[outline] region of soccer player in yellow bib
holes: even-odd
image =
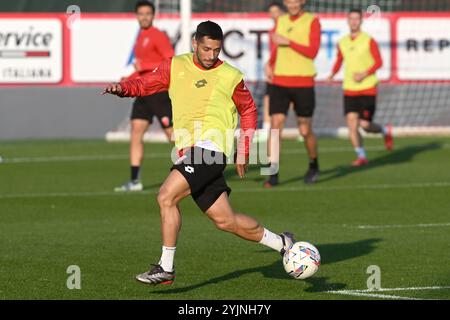
[[[279,17],[276,23],[275,33],[270,36],[277,49],[272,52],[266,72],[267,77],[272,79],[272,86],[269,95],[269,113],[271,117],[271,131],[278,130],[280,139],[290,104],[293,103],[297,119],[299,131],[303,139],[309,158],[309,167],[304,177],[304,183],[315,183],[319,175],[318,155],[316,138],[312,129],[312,119],[315,107],[315,80],[316,70],[314,64],[314,60],[320,48],[321,28],[318,18],[303,9],[307,0],[283,0],[288,13]],[[281,144],[281,140],[272,142],[272,134],[269,143],[269,147],[271,167],[271,171],[278,171],[279,159],[277,152],[271,152],[270,146],[276,143]],[[270,188],[278,184],[278,172],[275,172],[264,184],[264,188]]]
[[[376,100],[378,80],[375,73],[382,65],[382,61],[378,46],[374,39],[369,35],[361,30],[363,18],[361,10],[353,9],[348,13],[348,22],[350,29],[350,34],[342,38],[338,44],[338,56],[328,81],[331,81],[341,67],[343,62],[345,65],[343,86],[344,92],[344,110],[349,130],[349,136],[358,158],[351,165],[357,167],[368,164],[366,153],[363,145],[363,141],[358,129],[360,127],[369,133],[382,133],[384,137],[386,149],[391,150],[393,146],[392,125],[381,126],[373,122],[373,119],[376,107]]]
[[[137,276],[138,281],[149,284],[171,284],[175,278],[174,259],[178,235],[181,227],[181,216],[178,204],[182,199],[190,195],[205,214],[211,219],[218,229],[235,234],[243,239],[261,243],[283,254],[294,242],[293,234],[286,232],[276,234],[266,229],[253,218],[235,211],[231,206],[229,200],[231,189],[227,186],[223,173],[228,159],[233,153],[234,133],[237,123],[237,113],[241,118],[241,132],[236,155],[236,167],[238,175],[243,179],[248,163],[249,143],[256,128],[257,112],[252,96],[244,84],[243,75],[239,70],[222,61],[218,57],[222,47],[223,33],[219,25],[209,20],[198,24],[193,43],[194,53],[183,54],[165,61],[151,73],[140,78],[108,85],[103,92],[117,95],[123,97],[144,96],[167,90],[172,101],[175,142],[179,157],[171,168],[171,172],[161,186],[157,198],[160,208],[162,235],[162,253],[159,263],[151,266],[150,270]]]

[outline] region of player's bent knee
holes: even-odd
[[[271,125],[271,129],[281,129],[283,124],[283,122],[272,122]]]
[[[359,122],[360,127],[365,130],[370,129],[371,125],[371,122],[370,122],[366,120],[362,120],[362,118]]]
[[[357,134],[358,132],[358,127],[356,126],[350,126],[349,129],[349,133],[352,134]]]
[[[176,205],[176,197],[175,197],[165,188],[161,188],[158,193],[157,197],[157,201],[160,207],[171,207]]]
[[[312,131],[309,127],[307,128],[300,128],[300,133],[303,138],[306,138],[310,136],[311,134],[312,136]]]

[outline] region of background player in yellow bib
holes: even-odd
[[[303,10],[306,0],[283,0],[288,13],[279,17],[276,23],[275,31],[270,38],[277,47],[272,53],[266,72],[268,78],[272,80],[272,86],[269,95],[270,104],[269,111],[271,118],[271,129],[279,130],[279,138],[283,128],[290,104],[293,103],[298,123],[299,130],[304,142],[309,158],[309,168],[304,177],[304,183],[315,183],[319,174],[318,155],[316,138],[312,129],[312,119],[315,107],[315,83],[314,78],[316,74],[314,60],[320,48],[321,30],[319,19],[310,13]],[[274,173],[263,185],[268,188],[278,184],[278,173]],[[278,153],[270,154],[271,167],[276,170],[279,165]],[[269,146],[274,143],[269,140]],[[282,144],[280,139],[277,143]]]
[[[359,127],[370,133],[382,133],[385,140],[385,145],[388,150],[393,148],[392,127],[390,124],[383,127],[373,122],[373,119],[376,107],[376,100],[378,80],[375,73],[382,65],[382,61],[379,49],[375,40],[369,35],[361,30],[363,18],[361,10],[351,9],[348,15],[348,22],[350,29],[350,34],[342,38],[338,44],[338,53],[336,62],[333,68],[332,73],[328,78],[330,82],[342,66],[343,61],[345,65],[343,86],[344,92],[344,112],[346,116],[350,139],[357,155],[357,159],[351,165],[356,167],[368,164],[366,153],[363,146],[362,138],[359,132]]]
[[[251,95],[244,83],[242,73],[227,63],[222,61],[218,57],[222,47],[223,33],[219,25],[209,20],[198,24],[193,43],[194,53],[180,55],[164,62],[151,73],[140,78],[109,85],[104,92],[123,96],[144,96],[167,90],[172,101],[175,142],[180,157],[174,164],[170,173],[160,188],[157,200],[160,207],[162,235],[162,254],[159,263],[152,266],[149,271],[137,276],[138,281],[149,284],[171,284],[175,278],[174,257],[178,235],[181,227],[181,216],[178,203],[190,194],[201,210],[214,222],[218,229],[232,233],[244,239],[261,243],[283,254],[294,242],[293,235],[287,232],[278,235],[264,228],[253,218],[233,210],[229,202],[229,194],[232,190],[227,186],[223,173],[229,156],[233,154],[234,133],[237,123],[237,113],[241,116],[241,134],[237,149],[237,157],[236,169],[242,179],[248,163],[249,144],[256,129],[257,111]]]

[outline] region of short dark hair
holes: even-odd
[[[139,0],[141,1],[137,1],[135,5],[135,12],[137,12],[140,7],[142,7],[147,6],[151,8],[153,13],[155,13],[155,6],[152,2],[144,0]]]
[[[362,17],[363,15],[362,10],[357,8],[351,8],[348,13],[349,14],[353,13],[357,13]]]
[[[279,8],[279,9],[284,11],[284,6],[279,2],[271,2],[271,4],[270,2],[268,6],[267,4],[267,9],[268,11],[271,7],[275,7]]]
[[[207,21],[201,22],[197,27],[195,34],[195,39],[196,41],[200,41],[203,37],[207,37],[213,40],[218,40],[222,41],[223,39],[223,32],[220,26],[216,23],[209,20]]]

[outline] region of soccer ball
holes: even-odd
[[[305,279],[310,277],[318,271],[321,259],[319,252],[317,248],[311,244],[307,242],[297,242],[285,252],[283,258],[283,262],[284,268],[288,274],[292,277],[296,279]]]

